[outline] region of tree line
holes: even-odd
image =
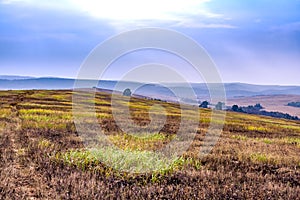
[[[291,102],[286,105],[290,106],[295,107],[300,107],[300,102]]]
[[[231,107],[229,107],[225,108],[225,110],[230,111],[244,113],[249,114],[253,114],[267,116],[278,118],[280,118],[292,120],[298,120],[300,119],[296,116],[293,116],[287,113],[278,112],[270,111],[265,111],[263,107],[259,102],[258,104],[246,106],[242,106],[234,105]],[[225,105],[224,103],[220,102],[219,102],[215,105],[215,109],[218,110],[224,110]],[[199,107],[204,108],[209,108],[211,104],[207,101],[204,101],[199,104]],[[298,102],[299,104],[299,108],[300,106],[300,102]]]
[[[251,105],[243,107],[239,107],[238,105],[233,105],[230,110],[236,112],[238,112],[250,114],[254,114],[268,116],[278,118],[280,118],[292,120],[298,120],[300,119],[296,116],[293,116],[287,113],[276,112],[272,111],[268,111],[262,110],[263,108],[260,103],[255,105]]]

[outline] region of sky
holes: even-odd
[[[76,78],[81,65],[93,49],[107,39],[122,32],[139,28],[155,27],[164,28],[177,31],[191,38],[200,44],[207,52],[215,63],[223,82],[238,82],[258,84],[300,85],[300,0],[190,0],[186,1],[180,0],[109,0],[0,0],[0,75],[18,75],[42,77],[61,77]],[[169,65],[191,82],[202,82],[203,80],[194,74],[190,66],[171,55],[164,52],[145,50],[147,51],[136,52],[121,58],[111,65],[103,78],[117,80],[122,78],[126,72],[138,65],[154,62]]]

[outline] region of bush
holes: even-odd
[[[292,103],[288,103],[288,106],[296,107],[300,107],[300,102],[290,102]]]
[[[131,96],[132,94],[131,90],[128,88],[124,90],[123,95],[124,96]]]
[[[239,111],[239,109],[238,105],[233,105],[232,107],[232,111],[237,112]]]
[[[209,102],[207,101],[203,101],[199,106],[199,107],[204,108],[208,108]]]

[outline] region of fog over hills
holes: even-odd
[[[176,91],[180,93],[184,93],[187,91],[186,84],[178,83],[172,83],[160,85],[156,84],[143,84],[135,82],[130,82],[124,81],[120,82],[112,80],[101,80],[100,82],[85,80],[80,81],[85,82],[89,84],[93,82],[95,87],[111,90],[115,90],[115,87],[118,83],[118,90],[122,91],[127,88],[133,89],[138,88],[134,93],[141,95],[150,97],[155,98],[159,98],[167,100],[176,96],[174,96],[173,92]],[[70,89],[74,88],[75,79],[59,78],[37,78],[17,76],[0,76],[0,90],[39,89]],[[227,98],[242,97],[246,97],[262,95],[300,95],[300,86],[289,86],[267,85],[257,85],[241,83],[224,83]],[[191,86],[199,99],[203,99],[209,97],[209,93],[207,85],[204,83],[190,83]],[[220,89],[220,85],[216,84],[211,84],[210,86],[215,89]]]
[[[21,80],[34,78],[35,77],[27,76],[20,76],[6,75],[0,75],[0,79],[7,80]]]

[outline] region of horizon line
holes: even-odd
[[[2,79],[0,78],[0,80],[8,80],[13,81],[20,80],[39,79],[60,79],[79,80],[84,80],[103,81],[114,81],[116,82],[121,80],[119,80],[115,79],[103,79],[99,80],[89,79],[78,79],[73,77],[69,77],[51,76],[40,76],[22,75],[0,75],[1,78],[1,76],[5,76],[20,77],[20,78],[24,77],[24,79]],[[253,83],[237,81],[234,81],[230,82],[224,82],[218,83],[214,82],[209,84],[246,84],[250,85],[269,86],[300,86],[300,84],[288,84],[268,83]],[[120,81],[122,82],[142,83],[149,84],[159,84],[156,82],[147,83],[143,82],[134,80],[122,80]],[[207,84],[209,83],[203,82],[190,82],[190,81],[186,83],[193,84]],[[179,84],[184,82],[162,82],[160,83],[167,84]]]

